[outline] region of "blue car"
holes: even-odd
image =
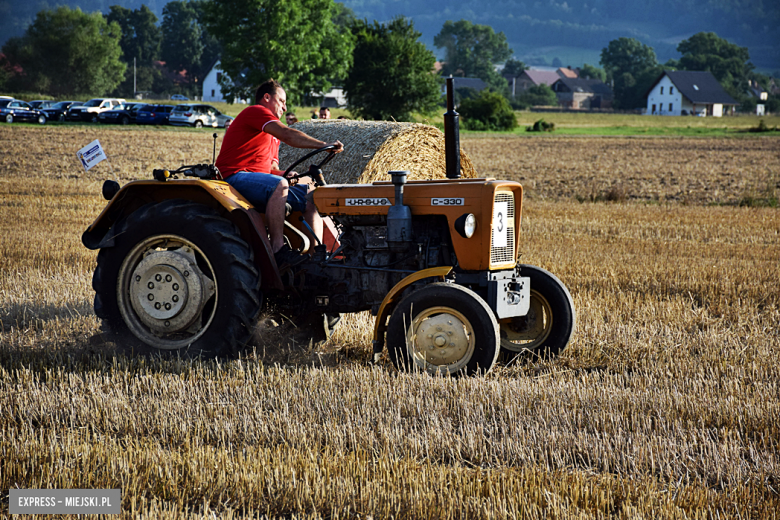
[[[173,105],[146,105],[139,110],[136,119],[136,123],[141,124],[168,124],[170,115],[173,109]]]
[[[83,102],[71,101],[61,101],[50,107],[42,109],[41,111],[45,116],[47,121],[55,121],[64,122],[66,113],[69,108],[83,105]]]
[[[6,99],[0,99],[0,120],[9,123],[20,121],[34,122],[37,121],[40,125],[46,122],[46,116],[41,112],[35,109],[28,103],[21,100],[4,98]]]
[[[124,103],[113,109],[108,111],[102,112],[97,116],[100,123],[113,123],[126,125],[136,121],[138,110],[148,105],[141,103]]]

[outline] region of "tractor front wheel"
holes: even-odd
[[[446,283],[433,283],[412,293],[402,300],[393,312],[388,325],[387,342],[390,359],[399,370],[421,369],[433,374],[439,373],[452,375],[486,373],[494,366],[499,352],[499,329],[493,312],[477,294],[464,287]]]
[[[546,356],[555,356],[569,343],[575,328],[576,316],[572,298],[564,284],[554,275],[539,267],[524,264],[520,266],[520,275],[530,278],[531,294],[529,312],[524,316],[499,321],[503,359],[510,361],[519,355]]]
[[[101,249],[93,279],[95,292],[95,313],[103,320],[110,339],[123,343],[132,342],[163,350],[187,350],[188,354],[214,356],[235,354],[249,339],[261,305],[260,276],[253,263],[253,253],[234,225],[211,208],[186,200],[169,200],[159,203],[148,204],[116,223],[109,232],[115,245]]]

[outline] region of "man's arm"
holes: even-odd
[[[328,143],[312,137],[296,129],[285,126],[279,121],[271,121],[264,126],[263,131],[277,138],[281,141],[293,147],[315,149],[331,145],[337,146],[333,151],[337,153],[343,151],[343,144],[339,141]]]

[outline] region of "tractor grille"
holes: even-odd
[[[494,195],[494,206],[493,223],[491,240],[490,263],[491,267],[498,264],[515,263],[515,204],[513,192],[496,192]]]

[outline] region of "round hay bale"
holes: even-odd
[[[446,168],[444,134],[435,127],[423,124],[373,121],[329,120],[305,120],[294,124],[293,128],[326,142],[342,141],[345,150],[337,155],[324,167],[325,179],[331,184],[370,183],[379,180],[390,180],[389,171],[398,170],[409,170],[411,179],[446,179]],[[280,166],[283,170],[311,150],[294,148],[282,143],[279,152]],[[461,149],[461,176],[467,178],[473,178],[477,176],[472,163],[465,152]],[[309,160],[294,168],[300,173],[307,172]],[[316,155],[311,159],[320,163],[324,155]]]

